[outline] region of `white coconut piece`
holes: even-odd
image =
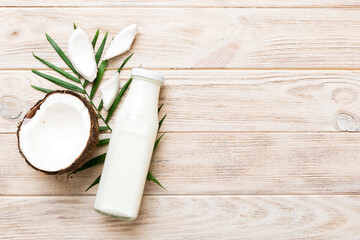
[[[68,55],[70,60],[77,72],[87,80],[93,82],[97,75],[97,64],[96,64],[94,51],[90,40],[86,34],[81,28],[76,28],[71,35],[68,42]]]
[[[134,24],[124,28],[124,29],[115,36],[110,45],[105,55],[104,59],[107,60],[111,58],[115,57],[129,50],[135,38],[137,31],[137,26],[138,25]]]
[[[116,98],[120,88],[119,75],[120,75],[119,72],[115,72],[117,73],[110,79],[104,82],[102,82],[99,88],[101,92],[101,97],[103,101],[103,105],[106,110],[109,110],[113,103]]]
[[[84,163],[87,157],[91,154],[90,152],[95,148],[98,140],[98,126],[95,113],[90,104],[76,93],[69,93],[65,91],[58,91],[47,95],[43,100],[38,102],[29,112],[25,117],[18,130],[18,145],[21,153],[29,165],[36,169],[49,174],[57,174],[72,171]]]

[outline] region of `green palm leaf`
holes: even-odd
[[[93,98],[100,83],[106,68],[107,64],[108,64],[108,60],[104,60],[100,65],[99,70],[98,68],[97,76],[93,83],[90,94],[90,99],[94,99]]]
[[[108,122],[110,118],[114,112],[121,99],[124,94],[126,90],[130,84],[132,80],[132,78],[130,78],[122,88],[108,112],[108,114],[105,121]]]
[[[37,56],[33,53],[33,56],[38,60],[47,66],[64,76],[69,79],[75,82],[80,83],[80,80],[76,77],[69,73],[56,66],[45,60]]]
[[[96,34],[94,36],[92,40],[92,45],[94,49],[96,45],[96,44],[99,34],[99,29],[97,29]]]
[[[98,112],[100,112],[102,110],[103,106],[103,100],[101,100],[98,107]]]
[[[100,133],[101,132],[109,130],[109,127],[108,126],[100,126],[99,129]]]
[[[45,93],[49,93],[54,91],[55,90],[47,89],[33,85],[31,85],[31,87],[37,90],[41,91]]]
[[[110,138],[105,138],[107,139],[103,139],[99,140],[98,146],[102,146],[108,144],[110,140]]]
[[[100,46],[99,47],[98,51],[96,52],[95,59],[97,64],[99,63],[101,56],[103,52],[106,41],[107,40],[108,32],[106,32],[105,36]]]
[[[158,114],[160,112],[164,104],[163,102],[159,107],[158,110]]]
[[[165,134],[164,132],[155,142],[153,150],[155,150],[157,147],[160,141]]]
[[[81,93],[85,93],[85,91],[83,89],[76,86],[72,84],[65,81],[59,79],[55,77],[42,73],[36,70],[32,69],[31,71],[37,75],[44,78],[45,79],[49,80],[49,81],[54,83],[58,85],[67,89]]]
[[[86,192],[91,188],[96,185],[100,182],[101,175],[99,175],[97,179],[87,188],[85,192]]]
[[[118,68],[117,72],[119,72],[120,74],[120,72],[123,68],[133,55],[135,53],[133,53],[125,59],[120,67]]]
[[[166,118],[167,114],[165,114],[161,120],[160,119],[158,130],[159,131],[165,118]]]
[[[152,175],[151,172],[148,172],[147,177],[148,180],[152,181],[162,188],[167,191],[167,189],[163,187],[159,181],[155,178],[156,177]]]
[[[47,34],[46,33],[46,37],[49,42],[53,47],[58,54],[70,69],[79,77],[80,77],[80,74],[77,72],[68,58],[65,54],[52,38]]]
[[[74,173],[76,173],[84,170],[94,166],[98,164],[103,163],[105,161],[106,153],[102,154],[92,159],[87,162],[82,166],[73,172]]]

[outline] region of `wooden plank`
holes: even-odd
[[[167,79],[160,96],[160,102],[165,103],[162,114],[167,113],[167,117],[162,129],[169,132],[210,131],[216,132],[227,131],[323,131],[358,131],[360,123],[360,87],[359,83],[360,71],[289,71],[269,70],[265,71],[221,70],[161,70]],[[24,114],[45,94],[29,87],[31,84],[54,89],[58,87],[28,71],[0,71],[0,132],[16,132],[18,121],[22,119]],[[122,75],[122,86],[130,74],[130,71],[125,71]],[[109,71],[104,75],[104,81],[113,75],[115,71]],[[94,100],[99,103],[99,96]],[[53,72],[45,72],[58,76]],[[102,115],[106,116],[105,110]]]
[[[283,9],[279,8],[267,9],[242,9],[226,8],[222,9],[202,8],[198,9],[190,8],[108,8],[69,8],[65,10],[61,8],[1,8],[0,13],[0,24],[3,34],[0,40],[0,69],[19,69],[38,68],[43,66],[32,58],[31,51],[57,64],[61,61],[43,36],[45,32],[49,34],[65,49],[74,21],[80,27],[84,27],[91,37],[98,28],[110,31],[110,38],[125,26],[134,23],[138,24],[139,34],[131,51],[136,52],[130,67],[141,65],[146,68],[249,68],[264,69],[273,68],[292,69],[297,68],[356,69],[360,68],[360,31],[358,27],[360,23],[360,9]],[[125,56],[112,61],[111,67],[116,67]]]
[[[0,6],[8,6],[17,7],[21,6],[34,7],[50,6],[67,7],[71,6],[94,7],[219,7],[223,8],[234,7],[359,7],[360,5],[359,0],[324,0],[320,1],[306,0],[291,0],[287,1],[281,0],[244,0],[240,1],[234,0],[224,0],[220,1],[216,0],[199,0],[195,1],[181,0],[174,0],[170,1],[162,0],[135,0],[129,1],[105,0],[101,1],[95,0],[80,0],[76,1],[66,0],[61,1],[51,0],[40,0],[36,1],[20,0],[15,1],[11,0],[1,0]]]
[[[360,178],[359,174],[360,158],[360,135],[345,133],[203,133],[167,133],[164,137],[153,157],[151,171],[167,189],[167,192],[152,183],[147,183],[145,195],[160,194],[319,194],[336,194],[360,193]],[[84,194],[85,189],[95,180],[101,171],[102,166],[98,166],[67,178],[63,177],[45,176],[26,165],[17,151],[16,134],[0,134],[0,142],[5,143],[0,145],[0,193],[5,194]],[[106,150],[101,148],[95,155]],[[89,192],[95,193],[96,187]]]
[[[357,239],[360,235],[360,196],[197,196],[145,197],[137,221],[121,221],[100,215],[92,210],[94,196],[70,197],[58,196],[60,197],[0,197],[1,216],[0,221],[1,239],[17,239],[21,238],[32,239],[137,239]]]

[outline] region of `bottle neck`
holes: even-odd
[[[137,113],[142,112],[140,113],[146,114],[147,112],[151,113],[155,111],[157,113],[158,102],[160,89],[161,85],[157,83],[150,80],[134,77],[130,86],[129,93],[123,106],[127,106],[131,107],[127,110],[133,113]]]

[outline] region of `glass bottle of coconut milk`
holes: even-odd
[[[139,68],[132,69],[132,81],[129,93],[115,120],[115,125],[113,129],[97,193],[94,207],[97,212],[121,219],[128,220],[136,219],[139,209],[153,149],[157,134],[158,126],[158,100],[161,85],[164,83],[164,76],[153,71]]]

